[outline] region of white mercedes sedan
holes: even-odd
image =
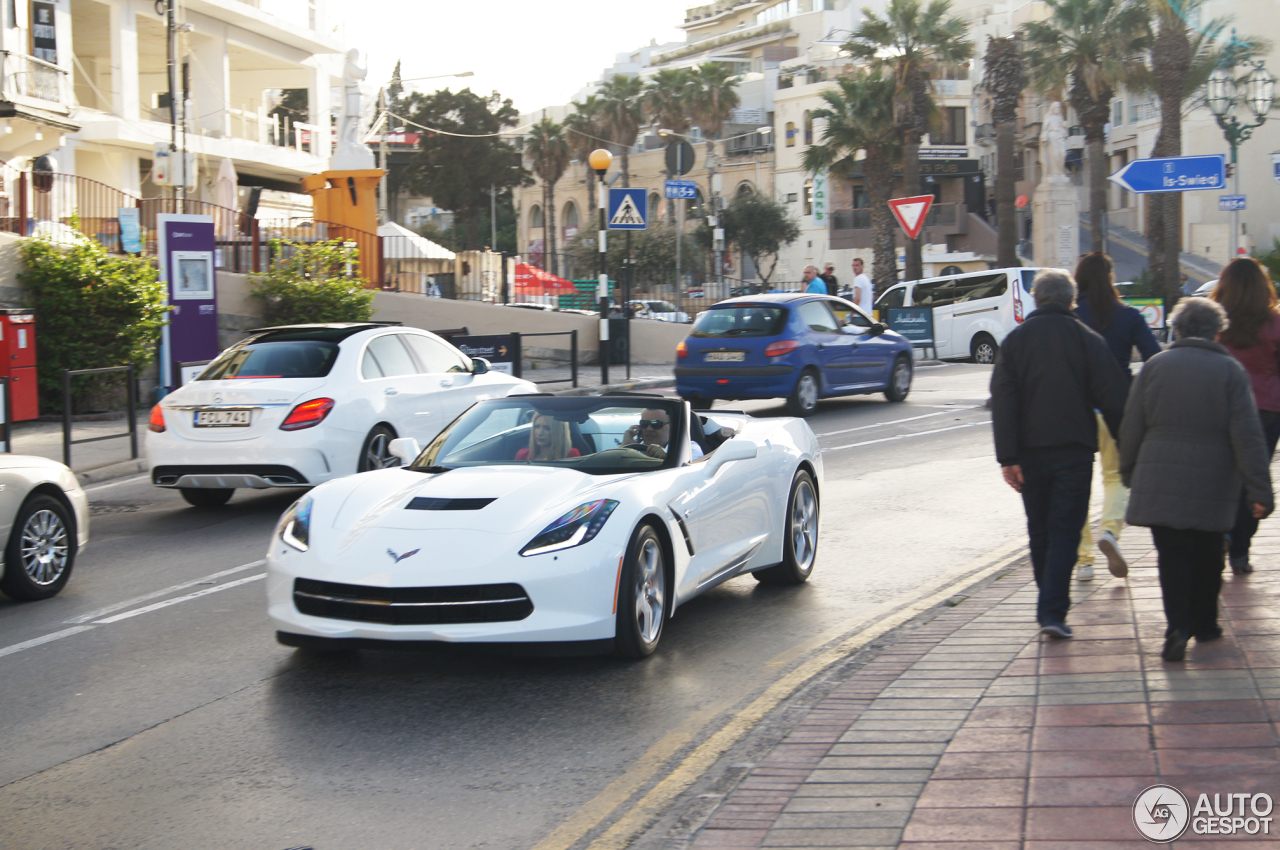
[[[394,438],[412,438],[425,443],[478,401],[537,391],[536,385],[490,369],[487,360],[470,358],[438,336],[423,330],[384,323],[346,323],[284,326],[258,330],[217,357],[198,378],[165,397],[152,409],[145,449],[153,485],[178,489],[187,502],[200,508],[225,505],[237,488],[307,488],[338,477],[401,464],[387,449]]]

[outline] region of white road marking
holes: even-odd
[[[87,493],[91,493],[121,485],[148,479],[146,473],[142,473],[134,476],[96,485],[82,488]]]
[[[217,586],[204,589],[196,592],[141,608],[115,615],[101,620],[95,621],[94,625],[106,625],[158,610],[252,582],[265,578],[266,574],[262,573]]]
[[[889,437],[855,443],[842,446],[823,448],[823,453],[886,442],[906,439],[977,426],[987,425],[991,423],[980,421],[926,431],[896,435]]]
[[[28,649],[93,629],[92,625],[83,625],[69,628],[6,647],[0,649],[0,658],[9,655]]]
[[[819,438],[849,433],[864,430],[898,424],[943,415],[949,411],[941,411],[936,413],[932,413],[895,420],[867,425],[825,433],[815,434]]]
[[[105,615],[198,585],[215,581],[222,577],[265,565],[264,559],[252,562],[152,592],[104,607],[88,613],[64,621],[73,624],[84,623],[97,620]]]

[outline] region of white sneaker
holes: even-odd
[[[1095,577],[1094,572],[1094,568],[1092,564],[1077,564],[1075,571],[1077,581],[1092,581]]]
[[[1097,543],[1098,548],[1107,557],[1109,570],[1113,576],[1122,578],[1128,575],[1128,565],[1118,547],[1118,542],[1113,534],[1109,531],[1104,531],[1099,536]]]

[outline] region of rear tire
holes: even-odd
[[[903,402],[909,394],[913,375],[913,368],[910,359],[904,355],[899,355],[894,362],[891,371],[889,381],[884,394],[889,402]]]
[[[659,537],[652,527],[646,524],[637,528],[628,547],[620,577],[616,617],[615,652],[620,658],[641,659],[653,653],[659,643],[668,612],[667,578],[665,568],[665,554]]]
[[[402,461],[389,453],[389,444],[397,435],[388,426],[378,425],[373,428],[367,436],[362,446],[357,467],[357,473],[402,466]]]
[[[205,509],[217,508],[227,504],[234,492],[234,488],[180,488],[180,492],[184,500],[194,507]]]
[[[989,334],[981,333],[974,337],[971,343],[971,358],[973,362],[984,364],[994,364],[1000,347]]]
[[[797,417],[808,417],[816,410],[820,387],[818,375],[814,369],[807,368],[802,371],[790,396],[787,401],[787,409],[790,414]]]
[[[818,544],[819,506],[816,488],[812,476],[803,469],[796,472],[788,500],[784,526],[784,544],[783,561],[778,564],[752,573],[759,583],[769,585],[798,585],[807,581],[815,564]]]
[[[50,598],[60,592],[69,580],[77,550],[76,536],[70,511],[63,503],[49,495],[37,494],[28,498],[17,514],[6,546],[4,575],[0,582],[0,590],[12,600],[29,601]]]

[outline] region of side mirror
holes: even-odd
[[[488,373],[491,369],[489,361],[484,358],[472,358],[472,374],[477,375]]]
[[[393,456],[397,457],[405,464],[409,464],[413,462],[421,452],[420,446],[415,438],[398,438],[391,441],[388,446],[388,452]]]
[[[875,335],[879,335],[885,333],[888,328],[882,323],[876,322],[868,329],[868,333]]]
[[[708,476],[714,475],[722,465],[734,461],[756,458],[758,450],[754,441],[734,438],[727,441],[717,448],[708,458],[706,462]]]

